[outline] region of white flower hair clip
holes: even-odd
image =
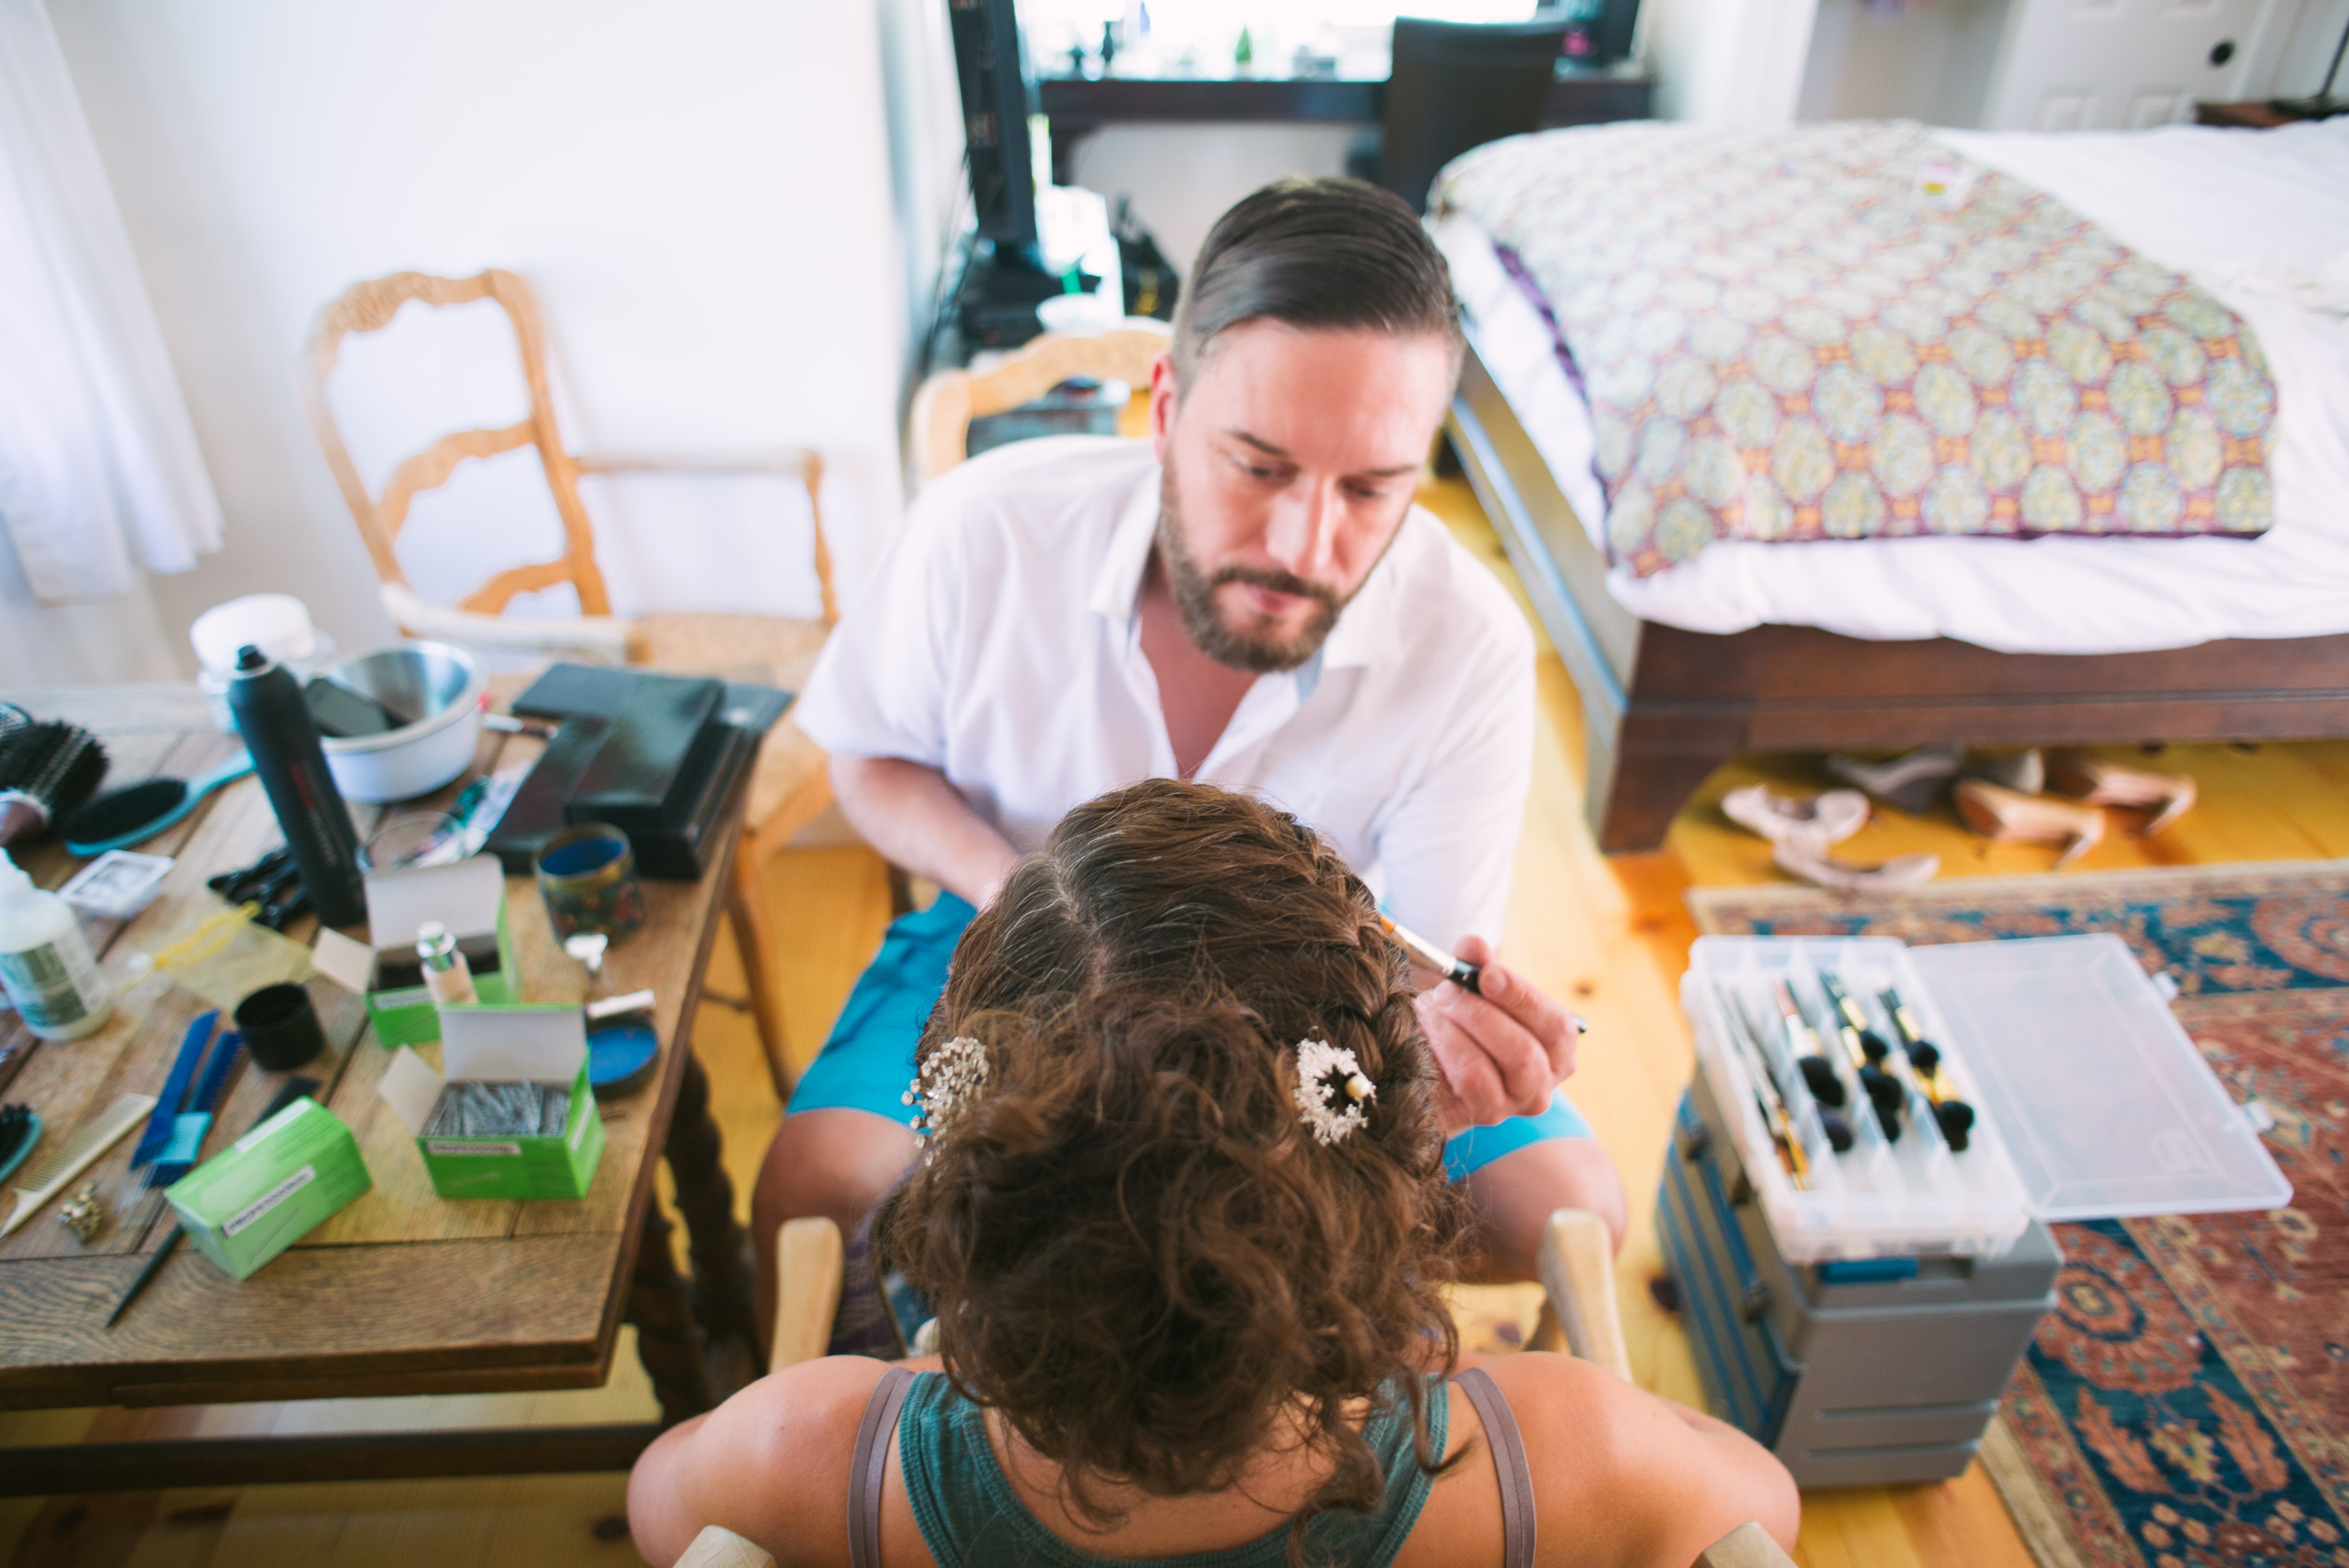
[[[1364,1103],[1375,1099],[1376,1087],[1361,1071],[1356,1055],[1349,1048],[1338,1047],[1324,1040],[1303,1040],[1296,1046],[1298,1081],[1292,1094],[1302,1122],[1325,1147],[1340,1141],[1365,1124]],[[1332,1109],[1337,1097],[1333,1079],[1340,1080],[1350,1101],[1341,1110]]]
[[[901,1098],[901,1104],[917,1108],[910,1127],[922,1147],[962,1112],[988,1082],[989,1068],[985,1044],[973,1037],[957,1037],[943,1044],[922,1067]],[[924,1156],[926,1165],[936,1157],[926,1150]]]

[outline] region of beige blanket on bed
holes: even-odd
[[[1640,123],[1553,132],[1485,146],[1448,167],[1433,204],[1482,226],[1556,328],[1560,356],[1588,395],[1613,559],[1648,576],[1723,538],[1778,541],[1939,534],[2258,535],[2269,526],[2276,395],[2253,335],[2211,296],[2021,181],[1961,160],[1911,125],[1847,122],[1771,133]]]

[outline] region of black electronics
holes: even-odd
[[[1546,20],[1562,15],[1567,26],[1563,57],[1575,65],[1597,67],[1614,64],[1630,57],[1640,0],[1547,0],[1536,8],[1536,18]]]
[[[1034,195],[1034,164],[1029,118],[1040,112],[1038,92],[1029,76],[1014,0],[947,0],[965,125],[968,167],[978,234],[1002,249],[1018,250],[1033,258],[1039,241]]]
[[[640,877],[696,881],[707,868],[705,851],[748,772],[761,738],[788,707],[792,695],[770,686],[562,663],[551,668],[512,704],[515,715],[555,721],[559,727],[485,843],[511,874],[530,875],[536,852],[549,836],[569,824],[595,821],[621,828],[634,848]]]
[[[324,737],[349,738],[389,733],[414,721],[373,697],[325,676],[309,679],[303,687],[305,703]]]

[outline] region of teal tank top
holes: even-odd
[[[1016,1496],[1000,1470],[986,1433],[981,1408],[959,1395],[944,1373],[926,1372],[916,1376],[905,1396],[899,1425],[898,1456],[915,1515],[930,1553],[944,1568],[980,1568],[996,1563],[1048,1564],[1054,1568],[1131,1568],[1131,1560],[1104,1559],[1078,1550],[1045,1528]],[[1398,1398],[1367,1421],[1362,1431],[1387,1481],[1381,1504],[1369,1515],[1330,1514],[1313,1519],[1305,1531],[1309,1561],[1343,1564],[1348,1568],[1387,1568],[1413,1528],[1430,1490],[1431,1478],[1417,1463],[1408,1406]],[[1288,1526],[1284,1524],[1253,1542],[1218,1553],[1150,1559],[1151,1568],[1280,1568],[1286,1562]],[[1434,1453],[1444,1453],[1448,1426],[1448,1390],[1441,1381],[1430,1382],[1428,1423]]]

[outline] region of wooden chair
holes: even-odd
[[[1615,1287],[1612,1244],[1604,1221],[1587,1212],[1562,1209],[1553,1213],[1539,1252],[1538,1271],[1547,1302],[1530,1347],[1568,1351],[1630,1381],[1630,1369]],[[825,1354],[843,1269],[844,1247],[838,1228],[825,1218],[788,1221],[781,1233],[778,1249],[779,1314],[770,1357],[770,1371]],[[1795,1568],[1792,1563],[1758,1523],[1748,1522],[1704,1551],[1692,1568]],[[704,1530],[679,1561],[678,1568],[772,1568],[772,1559],[756,1545],[716,1525]]]
[[[1039,398],[1063,381],[1080,377],[1121,380],[1139,389],[1148,386],[1154,363],[1171,345],[1171,328],[1151,318],[1132,316],[1120,326],[1093,336],[1050,334],[1035,339],[990,370],[976,374],[961,370],[942,371],[929,377],[917,391],[909,419],[918,476],[925,482],[965,460],[969,423],[975,418],[1008,411]]]
[[[802,687],[837,615],[829,553],[817,505],[823,460],[806,449],[714,458],[581,457],[567,450],[557,429],[548,388],[543,327],[534,294],[519,275],[494,269],[457,280],[406,271],[356,285],[321,310],[308,344],[303,388],[310,423],[378,571],[386,609],[408,634],[640,665],[687,675],[730,675],[752,669],[791,690]],[[823,605],[819,620],[722,614],[657,614],[626,619],[613,616],[578,482],[580,476],[627,473],[779,476],[805,487],[813,522],[813,566]],[[383,330],[410,300],[437,307],[494,300],[512,325],[529,396],[529,414],[512,426],[451,432],[398,464],[378,494],[369,493],[347,449],[327,393],[345,337]],[[467,459],[485,458],[534,447],[563,528],[564,550],[556,559],[501,571],[452,607],[428,603],[411,587],[394,546],[417,496],[447,481]],[[768,738],[755,763],[728,908],[750,986],[750,1004],[778,1095],[788,1098],[792,1082],[774,958],[773,931],[759,892],[765,861],[833,799],[825,758],[787,716]],[[502,614],[516,594],[564,583],[574,585],[582,614],[564,620],[511,619]]]

